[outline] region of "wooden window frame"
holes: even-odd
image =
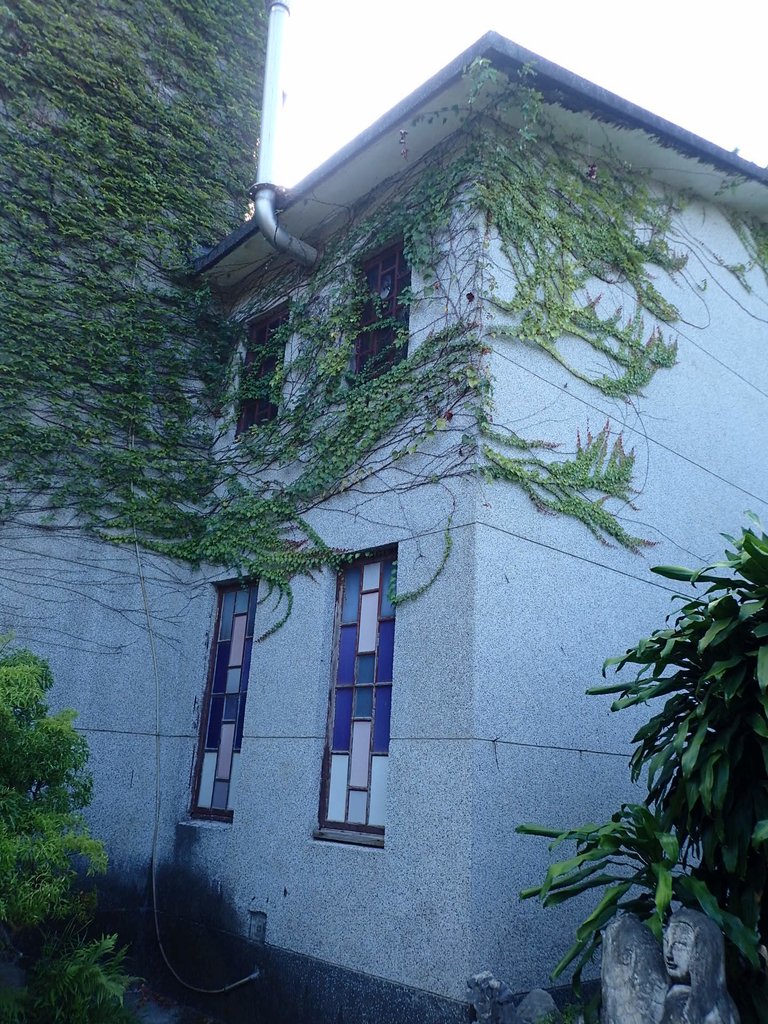
[[[230,822],[233,820],[233,810],[229,808],[204,807],[199,804],[205,754],[213,751],[206,751],[206,744],[211,708],[214,697],[214,683],[225,597],[228,593],[236,593],[247,589],[249,593],[249,602],[258,600],[258,585],[256,581],[242,583],[238,581],[227,581],[215,585],[216,601],[216,610],[214,620],[214,627],[209,647],[206,680],[204,695],[201,705],[190,808],[190,816],[196,819]],[[240,688],[237,693],[238,699],[244,703],[247,699],[247,687],[248,679],[245,678],[246,690]],[[249,639],[246,635],[244,645],[250,640],[251,644],[248,654],[248,669],[250,673],[250,660],[252,655],[253,633]],[[235,719],[235,733],[232,754],[241,754],[242,738],[240,748],[235,747],[237,728],[237,719]],[[231,786],[232,771],[230,766],[229,786]],[[246,614],[251,618],[250,609]],[[243,665],[246,657],[244,652]]]
[[[335,705],[340,648],[344,589],[344,572],[359,565],[361,572],[361,596],[362,592],[362,569],[367,564],[391,560],[394,568],[397,558],[397,546],[389,546],[367,552],[349,563],[337,574],[333,642],[333,656],[331,660],[331,676],[328,700],[326,735],[323,754],[317,828],[313,832],[313,838],[320,840],[353,843],[370,846],[383,846],[386,826],[340,821],[329,818],[327,813],[330,791]],[[390,618],[394,622],[397,615],[381,618],[381,601],[384,589],[382,580],[379,592],[379,607],[377,613],[377,636],[376,659],[379,655],[380,624]],[[368,757],[368,791],[370,795],[372,757],[390,755],[376,755],[373,749],[375,716],[371,715],[371,746]],[[355,683],[352,689],[354,698]],[[351,788],[347,783],[347,792]],[[393,688],[393,681],[388,684]]]
[[[363,263],[363,275],[371,295],[365,304],[361,320],[361,331],[355,340],[354,365],[354,374],[375,378],[405,358],[407,354],[407,343],[396,344],[397,327],[393,325],[376,328],[372,326],[383,319],[391,318],[408,327],[408,306],[399,301],[411,283],[411,270],[406,261],[402,242],[388,246]],[[393,276],[392,289],[385,297],[380,294],[382,280],[390,270]],[[385,301],[389,306],[388,311],[381,308]],[[371,278],[375,274],[375,283]]]
[[[253,376],[258,381],[270,379],[278,367],[280,356],[279,352],[263,357],[258,369],[254,367],[257,351],[268,345],[273,334],[279,330],[289,321],[289,306],[282,306],[255,319],[248,324],[246,353],[242,369],[242,382]],[[279,406],[265,397],[256,397],[242,401],[240,408],[234,437],[239,438],[254,426],[259,426],[269,422],[278,416]],[[285,360],[285,346],[282,350],[282,359]]]

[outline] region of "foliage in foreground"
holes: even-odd
[[[45,696],[54,682],[48,665],[29,651],[0,651],[0,911],[0,961],[16,956],[16,943],[42,950],[28,974],[27,987],[19,989],[0,987],[0,1024],[54,1024],[58,1022],[97,1024],[130,1019],[122,1005],[124,991],[131,980],[122,969],[124,951],[115,952],[115,935],[89,941],[82,937],[89,920],[89,898],[76,888],[76,863],[89,874],[106,869],[104,845],[90,836],[81,813],[91,797],[91,780],[86,767],[88,755],[87,741],[74,730],[72,710],[49,715]]]
[[[696,570],[665,566],[653,570],[669,579],[706,587],[700,597],[686,598],[671,623],[604,665],[617,670],[636,665],[634,679],[593,688],[588,693],[617,695],[612,711],[662,699],[664,703],[636,733],[630,766],[634,782],[647,772],[647,794],[643,804],[626,804],[606,823],[565,830],[522,824],[518,832],[553,837],[552,850],[569,840],[577,843],[575,856],[551,865],[542,884],[522,892],[523,899],[538,896],[545,906],[556,905],[591,890],[603,890],[599,903],[577,930],[575,942],[552,973],[555,977],[576,961],[575,982],[600,943],[600,930],[619,909],[636,912],[659,938],[672,902],[704,910],[725,933],[729,986],[745,1021],[768,1021],[768,987],[763,949],[768,943],[768,905],[764,900],[768,868],[768,534],[756,522],[731,542],[722,562]]]

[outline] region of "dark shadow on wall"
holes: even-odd
[[[143,872],[120,870],[116,864],[101,883],[97,928],[101,931],[116,931],[131,947],[131,971],[146,980],[154,990],[226,1023],[246,1024],[467,1024],[470,1018],[468,1005],[261,942],[254,942],[241,934],[238,914],[216,881],[183,863],[194,855],[184,839],[176,844],[177,860],[160,865],[157,878],[160,936],[168,959],[182,979],[200,988],[218,988],[259,970],[259,978],[225,995],[205,995],[190,991],[176,981],[165,964],[156,940],[148,866]]]

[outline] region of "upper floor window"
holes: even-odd
[[[402,244],[388,249],[366,263],[363,269],[369,297],[364,307],[360,333],[356,341],[355,352],[355,372],[359,374],[364,371],[370,376],[375,376],[396,363],[405,356],[407,347],[404,342],[398,343],[398,334],[402,334],[402,325],[407,325],[408,308],[403,299],[404,293],[410,286],[411,276],[410,269],[404,258]]]
[[[216,627],[212,646],[208,685],[202,714],[196,790],[192,810],[216,817],[230,818],[242,741],[257,599],[257,585],[236,584],[219,588]]]
[[[243,434],[251,427],[260,425],[274,419],[278,412],[278,407],[272,400],[272,386],[274,373],[284,358],[284,345],[278,330],[288,322],[288,310],[284,308],[257,319],[249,325],[247,349],[240,391],[245,395],[241,407],[236,430],[236,436]]]
[[[359,559],[339,575],[334,677],[332,683],[320,810],[320,827],[382,836],[384,832],[393,668],[395,609],[389,597],[395,552],[391,550]]]

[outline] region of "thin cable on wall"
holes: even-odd
[[[201,994],[211,995],[224,994],[240,987],[261,976],[258,969],[232,983],[216,988],[207,988],[193,985],[181,977],[171,962],[163,943],[160,931],[157,892],[157,857],[161,804],[161,758],[160,703],[160,682],[155,637],[142,558],[135,524],[133,530],[135,555],[149,642],[155,693],[155,787],[154,818],[150,861],[152,906],[155,935],[162,958],[166,966],[177,982],[186,989]],[[133,435],[128,445],[133,448]]]

